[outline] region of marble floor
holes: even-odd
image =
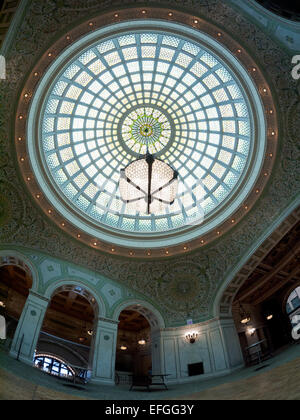
[[[234,400],[300,400],[300,345],[295,344],[278,354],[273,358],[265,362],[262,369],[257,371],[257,367],[246,368],[227,376],[209,380],[180,385],[170,385],[168,390],[154,390],[150,392],[139,390],[129,392],[129,386],[119,386],[111,387],[88,384],[82,391],[68,387],[56,378],[47,375],[31,367],[10,358],[4,351],[0,349],[0,400],[113,400]]]

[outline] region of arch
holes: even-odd
[[[4,250],[0,252],[0,267],[9,265],[16,266],[22,269],[31,276],[32,280],[32,284],[31,291],[36,292],[38,291],[39,283],[39,278],[37,269],[29,258],[17,251],[11,250]]]
[[[55,282],[48,286],[44,293],[44,297],[46,297],[50,301],[54,294],[59,291],[68,290],[68,287],[78,287],[82,289],[80,290],[76,291],[88,300],[92,306],[95,311],[96,306],[96,311],[95,316],[99,316],[106,317],[106,308],[105,304],[103,300],[99,295],[96,290],[86,285],[83,281],[76,279],[72,279],[68,278],[66,279],[61,279]],[[85,295],[83,291],[87,291],[89,295]],[[94,298],[96,302],[92,302],[92,298]]]
[[[72,374],[74,377],[76,374],[76,373],[72,366],[68,363],[65,359],[51,353],[40,352],[42,353],[36,353],[34,360],[34,365],[37,359],[43,357],[41,358],[47,357],[56,361],[60,362],[66,366],[67,368]]]
[[[113,314],[113,320],[118,321],[120,315],[122,311],[126,309],[131,310],[138,312],[146,318],[150,325],[152,330],[160,329],[165,328],[165,322],[162,316],[158,310],[151,304],[142,300],[127,300],[116,307]]]
[[[219,318],[231,316],[232,304],[236,295],[241,287],[257,266],[266,256],[280,241],[296,224],[300,219],[300,211],[299,202],[297,199],[267,231],[256,243],[248,253],[241,260],[234,270],[233,269],[224,281],[222,286],[219,290],[215,299],[213,309],[213,316]]]

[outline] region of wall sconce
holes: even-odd
[[[189,333],[185,335],[185,337],[186,341],[192,344],[195,343],[196,339],[197,339],[198,335],[197,333]]]
[[[123,345],[119,348],[123,351],[126,351],[127,350],[127,346]]]
[[[4,302],[0,301],[0,307],[5,308],[6,306]]]
[[[138,341],[138,344],[142,346],[145,346],[146,344],[146,340],[142,339]]]
[[[91,329],[87,331],[88,335],[91,336],[93,335],[93,329],[92,331]]]
[[[273,315],[271,314],[270,314],[265,318],[269,321],[273,319]]]

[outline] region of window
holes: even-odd
[[[185,226],[204,213],[207,218],[234,190],[241,180],[248,162],[252,146],[253,132],[251,110],[244,90],[231,70],[211,52],[196,42],[179,35],[167,35],[158,31],[150,31],[142,33],[120,34],[88,48],[70,62],[54,82],[46,100],[41,129],[41,144],[44,161],[51,179],[65,199],[80,213],[96,223],[125,232],[142,232],[146,234],[169,231]],[[146,151],[146,140],[140,128],[146,124],[152,134],[147,136],[150,152],[171,165],[179,172],[180,189],[175,203],[156,215],[137,214],[124,203],[119,196],[118,185],[120,170]]]
[[[73,377],[75,373],[73,369],[64,362],[51,356],[43,355],[39,355],[35,357],[34,363],[35,367],[40,369],[47,373],[48,373],[54,376],[64,377],[71,378]]]

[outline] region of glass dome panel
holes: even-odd
[[[41,141],[43,157],[51,179],[59,191],[76,210],[97,224],[125,232],[159,233],[185,227],[198,218],[207,217],[219,207],[237,187],[247,166],[254,136],[251,111],[245,92],[230,68],[210,51],[195,41],[191,41],[180,35],[168,35],[154,30],[149,32],[130,34],[121,34],[99,42],[72,60],[56,79],[46,99],[41,127]],[[162,209],[158,208],[154,216],[137,212],[121,200],[119,188],[120,170],[145,153],[147,143],[149,150],[179,173],[178,193],[174,203]]]

